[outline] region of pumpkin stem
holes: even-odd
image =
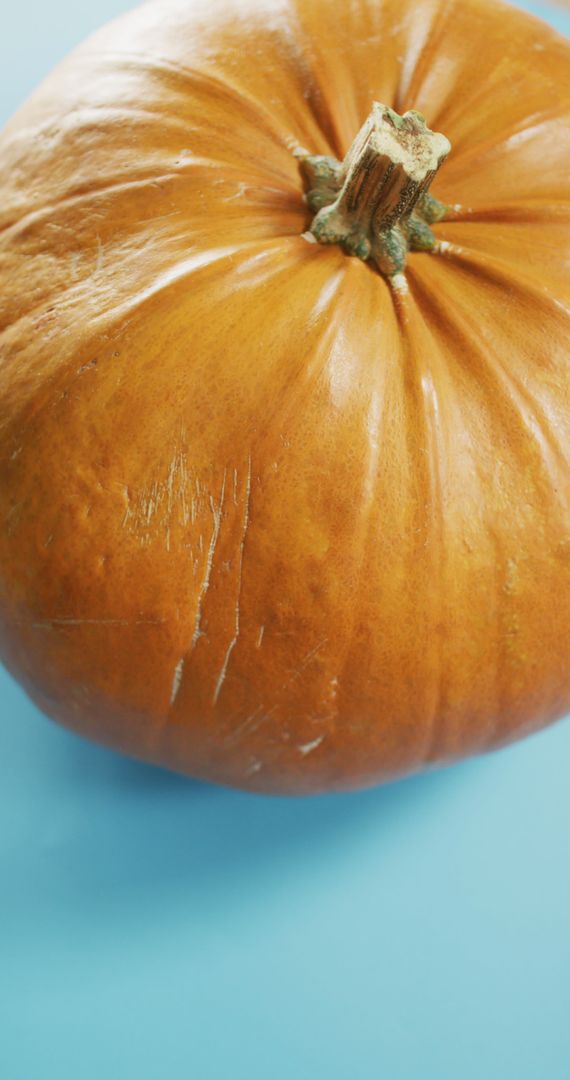
[[[374,262],[381,274],[392,277],[403,272],[409,250],[432,250],[437,242],[429,225],[444,218],[447,208],[427,193],[430,183],[452,147],[444,135],[432,132],[419,112],[411,110],[401,116],[388,107],[376,102],[342,163],[330,157],[309,155],[304,151],[296,151],[308,189],[307,200],[310,209],[316,212],[311,225],[311,233],[321,244],[341,244],[346,253]]]

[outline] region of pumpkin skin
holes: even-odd
[[[3,660],[43,711],[68,727],[121,751],[211,781],[264,792],[302,793],[366,786],[503,745],[563,715],[570,707],[570,46],[537,20],[487,0],[258,0],[161,1],[138,10],[95,35],[56,71],[12,120],[0,138],[0,646]],[[374,101],[420,112],[451,140],[453,151],[432,185],[435,196],[453,209],[435,228],[438,252],[410,254],[400,292],[367,263],[302,238],[310,223],[295,149],[343,157]]]

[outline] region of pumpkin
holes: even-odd
[[[304,793],[366,786],[504,745],[551,722],[570,709],[570,44],[534,18],[489,0],[259,0],[161,0],[121,19],[91,38],[50,77],[9,123],[0,140],[0,653],[41,710],[73,730],[125,753],[212,781],[264,792]]]

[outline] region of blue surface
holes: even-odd
[[[566,722],[501,754],[368,793],[307,800],[261,799],[199,785],[127,761],[56,729],[40,715],[5,673],[0,684],[0,1080],[179,1080],[499,1080],[567,1080],[570,1076],[570,724]],[[127,5],[108,0],[90,12],[62,0],[47,5],[21,0],[4,18],[0,70],[2,120],[76,39]],[[570,17],[535,3],[532,8],[570,32]]]

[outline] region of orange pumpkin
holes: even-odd
[[[162,0],[120,20],[89,40],[57,70],[13,119],[0,139],[0,652],[42,710],[72,729],[127,753],[214,781],[267,792],[309,792],[367,785],[499,746],[546,724],[570,709],[570,44],[536,20],[491,0],[217,0],[201,5]]]

